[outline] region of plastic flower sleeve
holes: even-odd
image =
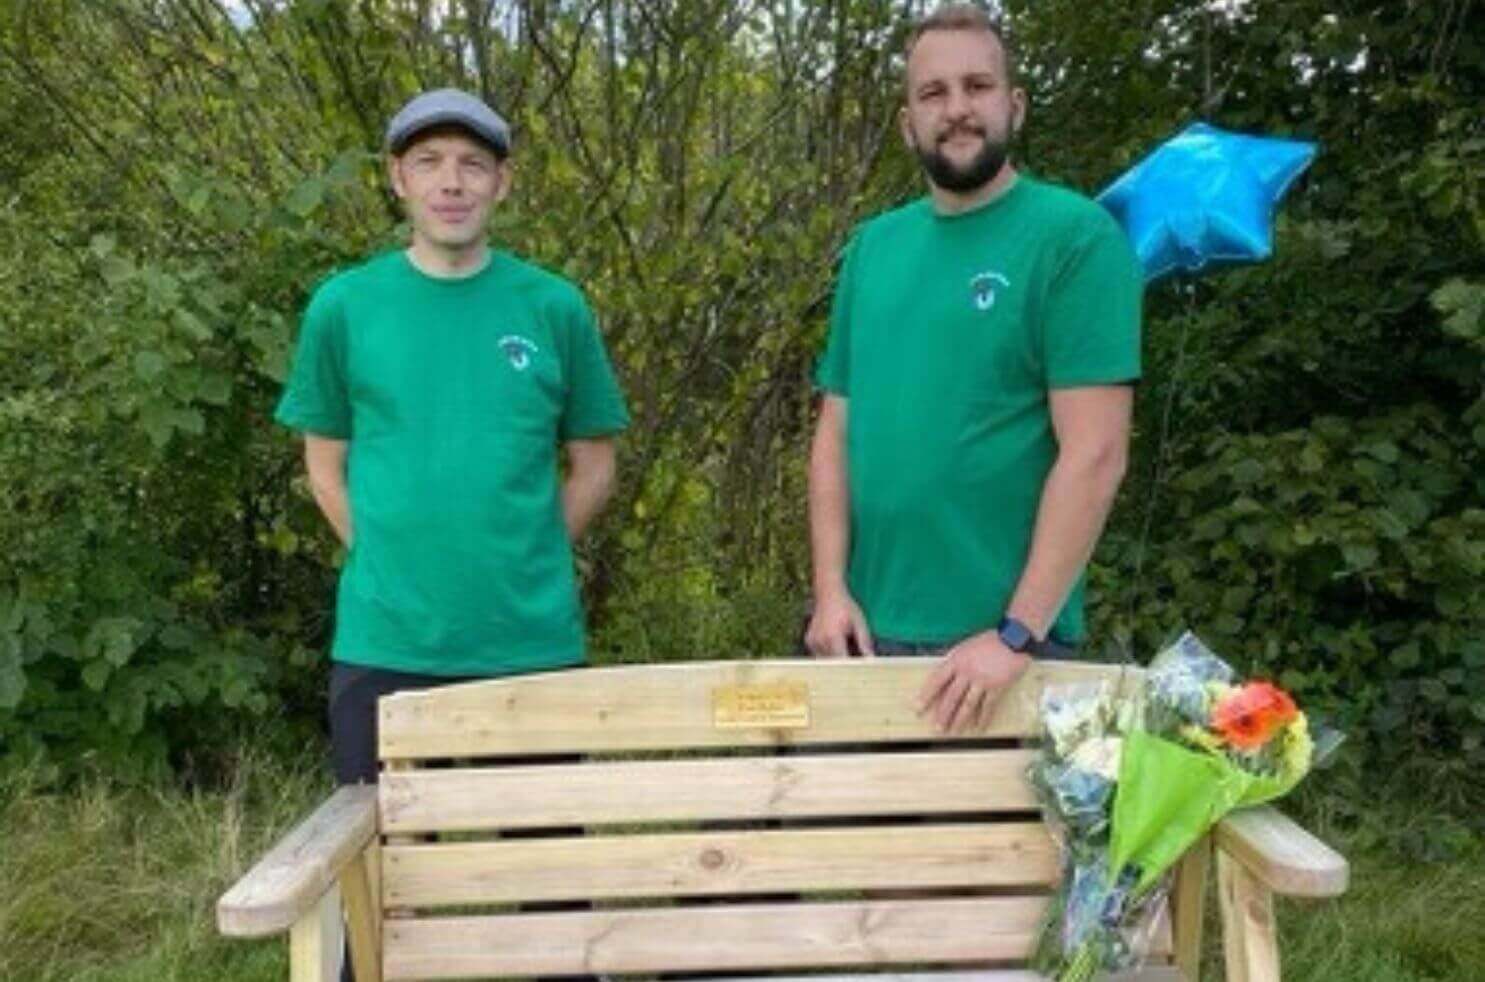
[[[1044,817],[1061,855],[1062,885],[1049,906],[1033,966],[1045,971],[1070,963],[1121,968],[1141,964],[1148,952],[1164,897],[1147,893],[1135,899],[1129,883],[1110,882],[1108,855],[1114,797],[1123,751],[1119,713],[1130,701],[1117,695],[1113,684],[1101,682],[1047,687],[1041,695],[1042,746],[1027,775],[1042,804]]]

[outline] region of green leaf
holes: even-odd
[[[1409,532],[1409,527],[1403,520],[1389,510],[1385,509],[1377,509],[1371,513],[1371,523],[1381,537],[1392,540],[1399,540],[1405,538]]]
[[[1321,472],[1325,465],[1325,456],[1322,446],[1315,442],[1308,442],[1298,456],[1297,467],[1301,473],[1314,474]]]
[[[141,351],[134,356],[134,369],[137,376],[143,381],[152,382],[160,377],[167,366],[167,362],[164,356],[155,351]]]
[[[225,374],[217,372],[206,372],[202,376],[197,386],[196,393],[198,398],[211,405],[218,406],[226,405],[230,400],[232,385],[231,378]]]
[[[100,272],[108,286],[116,289],[135,277],[137,270],[128,260],[114,253],[109,253],[103,257],[100,263]]]
[[[1395,463],[1399,458],[1399,450],[1395,443],[1383,440],[1365,444],[1359,449],[1364,453],[1383,463]]]
[[[1231,472],[1233,480],[1241,486],[1249,486],[1257,483],[1262,480],[1265,474],[1265,467],[1261,462],[1250,458],[1246,458],[1237,462]]]
[[[1469,606],[1469,595],[1463,588],[1451,585],[1440,588],[1435,597],[1435,605],[1440,614],[1449,618],[1461,616]]]
[[[208,185],[203,184],[198,186],[185,196],[182,204],[189,213],[198,218],[204,214],[209,203],[210,189]]]
[[[1342,554],[1347,564],[1354,570],[1365,570],[1372,569],[1377,563],[1379,556],[1378,550],[1374,546],[1362,543],[1348,543],[1341,546]]]
[[[84,654],[90,658],[102,658],[115,667],[120,667],[127,663],[139,645],[139,633],[143,625],[135,619],[126,617],[107,617],[97,620],[89,631],[83,645]]]
[[[194,340],[199,341],[206,341],[211,339],[212,331],[210,327],[191,311],[183,307],[176,307],[172,318],[175,324],[181,331]]]
[[[152,443],[157,449],[162,448],[169,442],[172,431],[170,407],[151,402],[141,409],[139,415],[140,425],[144,428]]]
[[[9,710],[18,706],[26,690],[27,682],[22,663],[21,643],[19,637],[13,634],[2,634],[0,638],[0,709]]]
[[[306,179],[296,186],[284,201],[284,206],[290,213],[302,218],[307,218],[320,207],[324,197],[326,186],[323,178],[317,176]]]
[[[91,691],[100,692],[105,687],[112,672],[113,667],[107,659],[99,658],[88,662],[81,672],[83,682]]]
[[[1409,642],[1394,650],[1388,659],[1394,667],[1403,670],[1407,670],[1417,667],[1421,661],[1421,655],[1420,648],[1417,642]]]
[[[1470,283],[1456,277],[1431,294],[1430,299],[1436,309],[1445,316],[1443,327],[1446,332],[1466,340],[1473,341],[1482,339],[1482,326],[1485,322],[1485,284]]]
[[[339,154],[324,175],[325,182],[332,186],[339,187],[350,183],[358,177],[368,162],[377,159],[375,155],[359,149],[352,149]]]
[[[191,632],[177,624],[171,624],[163,629],[159,635],[159,641],[165,647],[175,651],[183,651],[189,649],[195,640]]]
[[[170,425],[188,434],[198,436],[205,432],[205,419],[201,412],[192,408],[174,410],[169,415]]]

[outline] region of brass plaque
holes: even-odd
[[[810,725],[809,688],[805,682],[775,682],[771,683],[720,686],[713,690],[713,718],[715,728],[804,728]]]

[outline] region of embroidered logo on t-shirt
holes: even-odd
[[[1001,274],[993,271],[987,271],[976,274],[970,281],[972,300],[975,308],[981,311],[988,311],[996,304],[996,284],[1005,287],[1009,286],[1009,280]]]
[[[523,336],[515,335],[508,335],[501,338],[498,343],[500,348],[507,356],[513,368],[519,371],[524,371],[530,364],[531,356],[537,353],[538,349],[534,342]]]

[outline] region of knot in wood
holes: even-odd
[[[702,851],[699,859],[700,865],[706,870],[716,870],[725,865],[726,855],[720,848],[710,847]]]

